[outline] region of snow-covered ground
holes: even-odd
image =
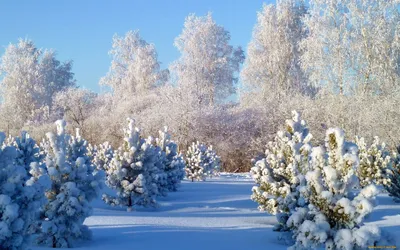
[[[80,243],[77,249],[89,249],[108,250],[127,249],[144,250],[171,249],[178,250],[183,249],[200,250],[236,250],[249,249],[253,250],[264,249],[286,249],[287,247],[277,240],[277,233],[271,230],[276,221],[275,217],[258,211],[257,204],[250,200],[251,190],[253,182],[247,174],[223,174],[219,177],[202,182],[193,182],[184,181],[179,191],[174,193],[170,193],[167,197],[159,199],[160,207],[155,209],[141,209],[131,212],[127,212],[122,208],[116,208],[105,205],[100,199],[94,203],[94,214],[84,222],[91,228],[93,235],[93,240]],[[400,235],[400,204],[393,203],[392,199],[383,194],[378,197],[379,204],[372,215],[367,219],[367,223],[376,224],[396,235]],[[32,247],[33,250],[49,249],[41,247]]]

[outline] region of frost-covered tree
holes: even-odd
[[[17,148],[12,144],[3,144],[5,137],[4,133],[0,133],[0,228],[0,243],[1,249],[12,250],[26,249],[30,238],[31,227],[35,226],[38,219],[38,212],[45,201],[44,190],[49,187],[50,182],[43,165],[36,161],[37,158],[33,157],[31,153],[28,149],[36,148],[35,142],[28,139],[29,143],[26,145],[21,145],[24,143],[17,143],[25,140],[25,137],[15,139],[15,144],[21,147]]]
[[[293,118],[286,121],[286,126],[284,131],[279,131],[274,140],[268,143],[264,158],[254,162],[255,164],[251,169],[251,173],[257,185],[252,188],[253,193],[251,198],[259,204],[258,208],[262,211],[266,211],[271,214],[276,214],[279,224],[274,228],[279,231],[287,231],[286,221],[291,214],[297,207],[301,207],[306,205],[305,198],[301,197],[299,188],[305,184],[305,175],[311,168],[308,162],[311,152],[311,146],[310,141],[312,137],[305,122],[296,111],[292,111]]]
[[[397,147],[397,152],[394,152],[392,156],[392,163],[388,172],[388,176],[390,179],[390,185],[386,185],[385,188],[388,191],[389,195],[393,197],[394,201],[399,202],[400,202],[400,147]]]
[[[72,62],[68,62],[62,63],[56,59],[56,54],[52,51],[38,49],[32,41],[20,39],[17,44],[10,44],[1,58],[0,67],[0,88],[2,100],[1,112],[9,117],[2,126],[6,128],[20,128],[27,122],[40,123],[44,121],[48,118],[52,103],[52,99],[56,93],[67,88],[75,85],[73,78],[73,73],[71,72]]]
[[[140,94],[164,83],[168,77],[168,72],[164,70],[160,70],[160,63],[157,58],[157,53],[154,45],[148,43],[140,37],[139,31],[129,31],[122,38],[114,34],[112,48],[109,53],[112,57],[112,60],[110,69],[106,76],[101,79],[100,83],[111,87],[115,96],[120,99],[129,99],[133,97],[131,95]]]
[[[357,137],[356,141],[359,151],[359,165],[357,169],[357,175],[359,179],[361,187],[363,187],[373,183],[377,185],[390,185],[390,179],[388,176],[388,172],[392,162],[390,151],[386,147],[385,143],[380,143],[379,138],[375,137],[373,142],[368,148],[363,137]]]
[[[217,171],[219,171],[219,166],[220,162],[218,157],[215,152],[212,148],[212,146],[207,147],[206,145],[201,143],[197,141],[196,143],[194,142],[189,147],[186,153],[186,164],[185,169],[187,178],[193,180],[204,181],[208,177],[213,174]]]
[[[153,174],[157,172],[157,167],[158,155],[156,150],[151,141],[143,139],[140,135],[140,130],[134,126],[134,121],[128,118],[128,128],[124,130],[124,143],[121,147],[114,151],[113,157],[108,165],[104,167],[106,170],[106,184],[111,188],[117,191],[116,197],[110,195],[104,194],[103,199],[106,203],[115,206],[126,206],[128,211],[131,211],[133,206],[156,206],[155,196],[158,194],[156,181]]]
[[[303,68],[309,76],[311,84],[318,86],[327,86],[328,91],[341,94],[350,93],[373,94],[392,93],[391,88],[398,87],[400,69],[398,65],[400,55],[399,24],[399,3],[395,0],[363,0],[359,1],[351,0],[340,1],[336,0],[314,0],[309,2],[309,14],[303,19],[308,35],[301,43],[304,53],[301,59]]]
[[[400,80],[400,29],[399,25],[400,19],[400,3],[396,0],[360,0],[362,1],[349,0],[347,6],[347,14],[349,17],[349,26],[351,30],[351,44],[349,44],[351,51],[351,63],[354,76],[351,80],[356,83],[355,90],[357,94],[368,94],[372,95],[381,94],[389,95],[393,93],[393,89],[398,89]]]
[[[113,157],[114,151],[110,143],[109,142],[105,142],[105,143],[93,146],[89,144],[89,151],[95,165],[99,170],[106,170],[106,168],[111,161]]]
[[[26,132],[22,131],[19,137],[14,137],[10,136],[7,141],[6,144],[9,146],[15,147],[17,151],[17,159],[16,157],[17,164],[25,166],[28,174],[30,170],[30,163],[41,163],[45,156],[43,152],[41,152],[40,148],[37,144],[35,140]]]
[[[350,87],[348,81],[350,66],[350,62],[349,57],[350,53],[349,42],[350,36],[348,26],[349,20],[346,14],[347,10],[346,4],[348,0],[343,1],[331,0],[315,0],[310,2],[309,9],[309,14],[303,20],[308,33],[307,37],[301,41],[301,45],[304,52],[301,58],[302,67],[309,76],[310,83],[316,86],[327,85],[328,90],[343,94]]]
[[[69,88],[59,92],[54,96],[53,105],[53,116],[59,119],[63,119],[69,124],[76,128],[79,128],[85,137],[87,127],[86,122],[98,107],[97,94],[86,89],[76,88]]]
[[[44,245],[55,248],[61,248],[72,247],[77,239],[88,239],[91,235],[89,229],[83,223],[86,218],[91,214],[92,210],[90,202],[99,195],[102,185],[103,172],[96,171],[96,167],[92,163],[87,151],[87,142],[80,136],[78,130],[75,137],[65,133],[66,122],[62,120],[56,121],[57,129],[57,134],[47,133],[47,141],[44,145],[46,153],[46,165],[51,181],[51,188],[45,193],[48,201],[44,208],[43,215],[44,219],[41,225],[41,232],[37,238],[37,242]]]
[[[213,105],[218,101],[222,100],[235,92],[235,85],[237,78],[235,75],[244,59],[244,54],[241,48],[235,48],[229,44],[230,38],[230,34],[223,27],[216,24],[210,13],[202,17],[198,17],[193,14],[188,16],[185,21],[183,31],[176,39],[174,44],[180,52],[181,56],[172,66],[170,70],[178,85],[184,90],[185,94],[184,98],[188,98],[192,101],[194,105]]]
[[[164,170],[167,177],[166,188],[169,191],[176,191],[181,181],[185,175],[185,163],[183,157],[177,151],[177,145],[174,141],[173,142],[166,126],[163,131],[159,130],[159,136],[156,140],[156,144],[162,151],[159,153],[163,155],[163,162],[165,166]]]
[[[247,92],[260,93],[262,99],[270,98],[274,95],[279,95],[285,92],[305,90],[306,79],[300,66],[300,53],[299,43],[305,36],[305,31],[301,20],[307,12],[303,1],[293,0],[282,0],[274,4],[264,5],[261,11],[257,15],[257,22],[253,30],[253,35],[248,47],[247,57],[243,68],[241,72],[241,79],[244,85],[243,89],[245,97]]]
[[[355,173],[359,163],[357,144],[345,141],[343,131],[339,129],[328,129],[326,133],[325,147],[313,147],[310,162],[313,169],[305,174],[306,186],[300,187],[300,193],[309,204],[307,207],[298,208],[288,219],[286,225],[293,233],[293,237],[295,241],[294,249],[311,249],[323,246],[327,249],[364,249],[369,246],[382,245],[390,245],[385,236],[378,227],[370,225],[363,225],[363,219],[373,211],[375,197],[378,193],[376,186],[372,184],[365,187],[356,195],[353,194],[353,188],[358,182]]]

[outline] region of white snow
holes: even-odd
[[[125,208],[112,207],[105,204],[99,199],[94,202],[94,215],[86,219],[85,223],[92,231],[94,238],[90,241],[82,241],[76,245],[76,249],[85,250],[94,249],[98,250],[119,249],[152,250],[164,249],[183,250],[189,249],[196,250],[221,250],[244,249],[258,250],[273,249],[279,250],[287,249],[288,246],[278,240],[279,233],[271,230],[276,223],[276,217],[257,210],[257,203],[250,200],[251,190],[254,183],[249,174],[230,174],[222,173],[220,177],[216,177],[203,182],[196,182],[184,181],[178,191],[169,193],[167,197],[159,198],[159,208],[142,208],[127,213]],[[375,225],[396,235],[400,235],[400,205],[393,202],[391,197],[386,194],[380,194],[377,199],[379,204],[365,223],[369,226]],[[50,248],[33,246],[31,250],[42,250]],[[360,230],[359,237],[365,237]]]

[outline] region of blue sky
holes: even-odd
[[[262,7],[263,3],[276,2],[272,0],[261,1],[257,0],[166,0],[130,1],[82,0],[56,1],[52,0],[40,1],[1,0],[0,5],[0,54],[4,53],[5,47],[10,43],[16,43],[19,37],[32,39],[39,48],[51,48],[57,51],[59,60],[74,60],[73,70],[78,85],[91,89],[97,92],[102,91],[98,84],[99,79],[107,73],[111,60],[108,53],[111,47],[112,36],[116,33],[123,36],[128,30],[139,29],[141,35],[148,43],[154,43],[157,49],[162,68],[166,68],[173,61],[179,57],[179,53],[173,45],[174,39],[181,33],[185,17],[189,14],[204,15],[209,11],[213,12],[213,17],[219,25],[223,25],[231,34],[231,45],[240,45],[245,49],[251,37],[253,27],[256,22],[257,13]]]

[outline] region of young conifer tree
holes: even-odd
[[[309,132],[306,122],[302,120],[299,113],[292,111],[292,119],[286,121],[286,126],[284,131],[279,131],[273,141],[268,143],[264,158],[255,162],[254,167],[250,170],[257,185],[252,188],[253,194],[251,198],[259,204],[258,208],[262,211],[267,211],[268,213],[276,215],[279,223],[274,229],[278,231],[287,231],[286,222],[288,218],[295,209],[306,205],[305,200],[300,196],[299,188],[305,184],[305,175],[310,169],[308,162],[311,152],[311,146],[310,141],[313,137]]]
[[[41,226],[41,232],[37,238],[38,243],[55,248],[61,248],[72,247],[76,240],[90,238],[91,234],[87,227],[83,223],[86,218],[91,215],[92,209],[89,203],[100,194],[103,173],[96,170],[96,168],[92,163],[87,151],[87,142],[80,137],[79,133],[74,137],[67,134],[65,130],[66,123],[62,120],[56,121],[57,129],[57,134],[51,133],[46,133],[48,141],[43,144],[46,154],[46,165],[51,181],[51,188],[45,193],[48,201],[44,208],[43,215],[44,219]]]
[[[158,189],[153,173],[157,173],[157,165],[158,157],[157,152],[151,141],[143,139],[140,135],[140,130],[134,126],[134,120],[128,118],[128,128],[124,130],[125,136],[124,143],[119,149],[114,151],[114,155],[106,169],[106,184],[111,188],[117,191],[116,196],[104,194],[103,199],[106,203],[115,206],[126,206],[128,211],[132,211],[133,206],[155,206],[156,202],[155,197],[158,193]]]
[[[159,130],[159,138],[156,139],[156,143],[161,149],[163,153],[161,154],[165,155],[164,160],[165,168],[164,170],[167,178],[166,185],[166,189],[169,191],[176,191],[181,181],[184,177],[185,173],[184,169],[185,165],[183,158],[177,151],[177,145],[174,141],[173,142],[166,126],[163,131]]]
[[[49,179],[44,170],[43,165],[38,162],[35,154],[27,149],[33,149],[37,148],[35,141],[29,138],[29,134],[23,133],[21,137],[11,138],[7,143],[3,143],[5,138],[4,134],[0,132],[0,215],[0,243],[1,249],[10,250],[15,250],[26,249],[30,239],[31,228],[35,226],[38,219],[38,212],[45,201],[44,190],[49,187],[50,183]]]

